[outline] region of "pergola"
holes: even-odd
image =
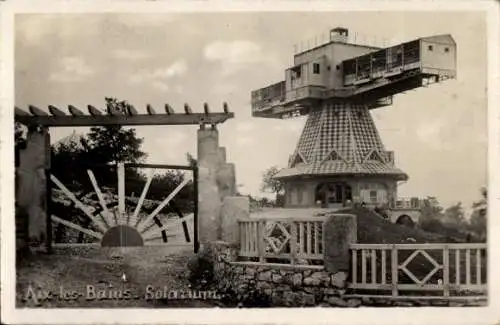
[[[52,234],[50,208],[51,188],[48,184],[53,177],[50,173],[50,136],[48,131],[50,127],[86,127],[112,125],[131,126],[199,125],[198,136],[198,164],[193,170],[198,176],[198,169],[203,169],[203,176],[196,177],[195,186],[196,203],[195,224],[200,221],[200,233],[201,243],[210,241],[217,232],[213,229],[220,226],[216,210],[221,206],[213,204],[220,201],[222,197],[235,195],[234,165],[226,163],[225,149],[218,146],[218,132],[216,126],[234,117],[234,113],[230,112],[227,103],[223,103],[221,112],[211,112],[206,102],[201,113],[194,112],[188,104],[184,104],[183,111],[177,114],[170,105],[164,104],[164,113],[158,113],[151,105],[147,105],[145,115],[129,104],[125,112],[112,108],[100,109],[87,104],[88,114],[72,105],[68,105],[68,113],[52,105],[48,105],[48,112],[30,104],[27,110],[15,107],[15,121],[29,127],[26,146],[19,155],[19,161],[15,168],[21,171],[19,178],[19,188],[16,188],[16,202],[29,213],[28,222],[28,238],[46,242],[47,251],[51,252]],[[198,242],[196,237],[195,246],[196,251]],[[198,238],[198,230],[194,234]],[[226,184],[221,188],[221,183]],[[222,173],[226,176],[218,176]]]

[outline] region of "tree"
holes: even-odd
[[[444,215],[443,208],[435,197],[427,197],[423,202],[421,209],[421,216],[418,221],[419,227],[424,230],[430,232],[439,233],[443,233],[444,227],[442,221]]]
[[[481,241],[486,241],[487,227],[487,189],[482,187],[481,192],[481,198],[478,202],[474,202],[472,206],[473,210],[469,223],[469,229],[477,235]]]
[[[133,163],[139,162],[147,156],[140,148],[144,140],[137,137],[134,129],[124,130],[121,125],[105,125],[107,126],[92,127],[90,132],[87,137],[89,152],[88,158],[92,159],[92,163],[116,163],[120,162]],[[107,109],[113,111],[126,112],[131,105],[124,101],[119,101],[113,98],[105,98]]]
[[[194,158],[190,153],[186,153],[187,161],[189,166],[193,167],[197,166],[197,159]]]
[[[444,215],[443,222],[446,226],[456,230],[461,230],[461,231],[465,230],[466,224],[464,212],[464,211],[460,201],[458,203],[449,207],[445,210]]]
[[[269,168],[263,173],[263,177],[261,187],[261,191],[266,192],[271,192],[276,194],[276,200],[278,203],[279,197],[279,196],[284,190],[284,185],[282,181],[278,179],[275,178],[275,175],[280,171],[277,166],[273,166]]]

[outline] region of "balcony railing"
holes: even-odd
[[[286,84],[284,80],[266,87],[256,90],[252,92],[252,110],[255,111],[263,110],[283,102],[286,97]]]
[[[423,207],[425,203],[425,199],[420,198],[416,197],[412,197],[408,198],[398,198],[396,202],[391,207],[391,208],[400,209],[419,209]]]

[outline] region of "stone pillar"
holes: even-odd
[[[235,165],[231,163],[226,163],[221,165],[217,171],[217,185],[222,199],[231,196],[235,196],[237,192],[236,190],[235,169]]]
[[[222,165],[226,163],[227,156],[226,153],[226,148],[224,147],[220,147],[218,148],[219,158],[220,164]]]
[[[47,238],[47,217],[46,213],[47,209],[47,182],[51,181],[46,179],[46,170],[50,168],[50,136],[46,127],[40,130],[32,129],[28,131],[26,148],[20,152],[19,173],[19,184],[16,195],[16,199],[20,208],[27,212],[28,218],[28,236],[31,243],[42,244]]]
[[[239,242],[239,238],[238,219],[245,219],[249,217],[249,198],[241,196],[242,197],[225,197],[223,201],[221,212],[222,224],[222,233],[221,240],[229,243],[233,243],[237,244]]]
[[[324,264],[327,271],[331,273],[336,273],[342,271],[349,271],[350,267],[350,244],[357,243],[357,221],[355,215],[343,214],[339,214],[331,213],[325,223],[323,228],[324,246]]]
[[[221,205],[221,199],[217,183],[217,172],[220,165],[220,153],[218,143],[218,131],[214,128],[205,128],[203,127],[198,130],[198,157],[199,176],[198,183],[198,231],[200,244],[205,245],[209,242],[217,240],[220,235],[221,229],[220,211]]]

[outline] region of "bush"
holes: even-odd
[[[196,290],[209,290],[212,285],[212,281],[214,280],[214,266],[213,262],[211,258],[211,252],[207,250],[202,252],[201,252],[193,259],[189,261],[188,266],[188,280],[192,288]]]
[[[224,292],[220,292],[222,295],[221,303],[223,303],[225,307],[243,307],[258,308],[271,307],[272,303],[270,297],[261,290],[256,287],[254,283],[249,283],[247,288],[245,289],[244,293],[237,293],[234,289],[230,288],[226,289]]]

